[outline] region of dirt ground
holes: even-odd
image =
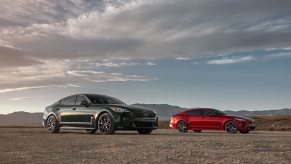
[[[212,132],[208,131],[200,133],[189,132],[184,134],[179,133],[175,130],[165,129],[154,131],[152,135],[140,135],[133,131],[126,132],[118,131],[113,135],[86,134],[84,131],[63,131],[57,134],[51,134],[42,128],[0,128],[0,163],[96,163],[171,163],[277,163],[291,163],[291,132],[285,131],[276,132],[274,131],[258,131],[247,134],[228,134],[224,132]]]

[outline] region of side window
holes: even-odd
[[[71,97],[64,98],[61,102],[63,105],[75,105],[76,97],[77,96],[69,96]]]
[[[208,116],[212,113],[210,111],[206,110],[200,110],[200,116]]]
[[[95,97],[90,101],[94,104],[103,104],[103,99],[100,97]]]
[[[82,96],[77,96],[76,105],[81,105],[79,104],[83,101],[88,101],[86,97]]]
[[[189,115],[196,116],[200,115],[199,114],[199,110],[191,110],[184,112]]]

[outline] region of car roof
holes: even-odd
[[[111,97],[111,96],[99,94],[95,94],[81,93],[77,93],[79,94],[75,94],[67,96],[65,97],[75,96],[82,95],[87,97],[88,96],[94,96],[107,97]]]
[[[92,96],[105,97],[110,97],[114,98],[111,96],[99,94],[90,94],[84,93],[86,94],[76,94],[79,95],[83,95],[89,97],[87,96]]]
[[[191,108],[188,110],[215,110],[212,108]]]

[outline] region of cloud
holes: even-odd
[[[21,91],[25,90],[38,89],[48,88],[57,87],[67,87],[65,86],[56,85],[52,85],[50,86],[40,86],[28,87],[24,87],[12,88],[0,89],[0,93],[5,93],[10,92]]]
[[[100,71],[100,66],[92,65],[92,63],[97,63],[99,62],[98,58],[95,62],[91,60],[71,60],[63,59],[65,60],[54,59],[48,60],[38,59],[41,64],[39,64],[28,66],[10,67],[4,68],[0,68],[0,72],[2,72],[0,79],[0,93],[2,93],[32,89],[39,89],[55,87],[82,87],[81,83],[88,82],[88,81],[95,82],[101,82],[114,81],[118,82],[131,81],[149,81],[153,79],[153,78],[140,75],[130,75],[114,72],[107,73],[109,72]],[[116,65],[105,65],[109,67],[120,67],[132,65],[133,62],[128,61],[126,65],[124,62],[119,63]],[[115,61],[106,60],[107,63],[115,63]],[[104,58],[101,62],[105,62]]]
[[[286,52],[274,53],[273,53],[266,56],[266,59],[270,59],[281,58],[291,57],[291,51]]]
[[[254,50],[285,49],[291,48],[291,29],[290,24],[291,16],[291,1],[287,0],[278,1],[268,0],[235,0],[231,1],[223,0],[216,2],[209,0],[136,0],[107,0],[103,1],[81,0],[25,0],[1,0],[0,5],[0,45],[0,90],[4,92],[15,91],[36,86],[48,86],[72,84],[76,86],[85,81],[103,82],[108,81],[145,81],[153,79],[142,75],[129,75],[116,72],[106,72],[102,68],[120,68],[145,64],[132,62],[132,59],[146,59],[145,61],[153,60],[159,58],[175,58],[179,60],[191,59],[195,57],[215,56],[240,51],[246,52]],[[209,61],[208,64],[228,64],[246,62],[256,60],[251,56],[243,56],[239,57],[228,57]],[[128,60],[115,60],[127,57]],[[150,62],[146,65],[152,65],[156,63]]]
[[[27,66],[31,65],[40,64],[40,62],[36,60],[31,57],[28,56],[24,53],[19,50],[16,49],[11,47],[1,47],[1,44],[0,46],[0,68],[2,67],[6,67],[23,66]]]
[[[16,97],[18,98],[14,98],[8,99],[11,101],[18,101],[22,100],[33,99],[33,97]]]
[[[149,66],[153,66],[158,65],[156,63],[152,62],[148,62],[145,64]]]
[[[135,62],[121,61],[116,61],[105,59],[104,59],[100,62],[92,63],[90,64],[94,65],[99,68],[102,67],[116,67],[120,68],[122,67],[135,66],[140,64]]]
[[[183,56],[183,58],[206,55],[213,55],[237,51],[244,51],[273,48],[284,48],[289,46],[291,42],[290,24],[291,2],[287,0],[278,2],[270,0],[261,0],[255,1],[249,0],[241,1],[237,0],[231,1],[223,0],[218,3],[207,0],[197,0],[193,1],[185,0],[166,0],[92,1],[70,0],[59,1],[55,0],[49,1],[37,0],[20,1],[3,1],[1,5],[4,15],[0,21],[6,25],[0,31],[1,39],[12,44],[13,46],[38,52],[42,52],[50,47],[44,55],[46,57],[66,56],[117,57],[140,58],[177,57]],[[10,7],[16,10],[9,12]],[[232,8],[226,11],[225,8]]]
[[[244,57],[224,57],[221,59],[217,59],[208,61],[207,64],[220,65],[228,64],[232,64],[243,63],[255,60],[256,59],[252,56],[246,56]]]
[[[178,57],[177,59],[176,57],[176,60],[181,61],[191,60],[191,58],[182,57]]]

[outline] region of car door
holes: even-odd
[[[94,118],[94,114],[95,116],[97,111],[92,108],[88,107],[90,106],[81,105],[81,102],[85,101],[90,102],[88,98],[82,95],[78,95],[76,101],[76,106],[75,115],[79,116],[78,117],[78,121],[80,124],[84,124],[93,125]]]
[[[196,110],[191,110],[184,112],[187,114],[188,122],[189,129],[200,129],[199,121],[200,117],[199,114],[199,110],[195,109]]]
[[[75,104],[76,100],[76,96],[74,95],[75,96],[70,96],[65,98],[61,100],[60,106],[58,106],[56,110],[58,111],[58,116],[60,120],[60,124],[67,124],[74,123],[78,122],[77,118],[75,116],[76,105]]]
[[[221,121],[219,117],[214,114],[214,113],[209,110],[205,109],[206,110],[201,110],[200,113],[200,121],[199,126],[200,124],[202,128],[205,129],[213,130],[220,129],[221,123]]]

